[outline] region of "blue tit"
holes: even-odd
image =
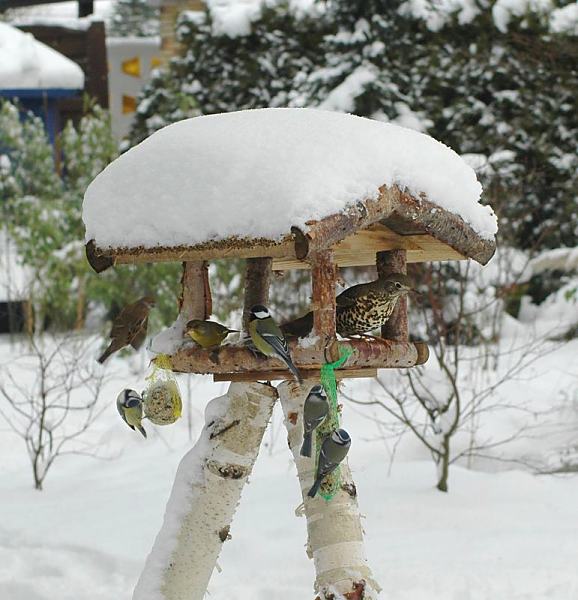
[[[303,381],[299,372],[293,363],[290,355],[286,339],[277,324],[271,316],[268,309],[262,305],[256,305],[251,308],[249,319],[249,333],[256,349],[267,357],[277,357],[283,361],[299,382]]]
[[[116,403],[118,411],[122,418],[129,426],[133,430],[137,429],[146,439],[147,435],[146,432],[141,423],[143,414],[142,398],[135,390],[129,389],[125,389],[118,395]]]
[[[339,429],[327,436],[323,441],[319,457],[315,482],[309,491],[308,496],[312,498],[315,497],[324,478],[336,469],[345,458],[349,450],[351,443],[351,439],[348,433],[344,429]]]
[[[303,456],[311,457],[312,449],[312,440],[313,432],[325,419],[329,411],[329,404],[327,398],[321,385],[315,385],[310,391],[304,403],[303,416],[303,442],[300,453]]]

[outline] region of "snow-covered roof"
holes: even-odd
[[[357,202],[377,197],[381,186],[398,186],[415,197],[423,195],[435,205],[459,216],[482,238],[492,240],[497,230],[497,220],[491,208],[478,203],[482,189],[474,172],[454,151],[427,135],[397,126],[350,115],[309,109],[259,109],[192,118],[166,127],[118,158],[96,177],[85,193],[83,212],[87,241],[93,240],[98,248],[144,248],[190,246],[236,237],[241,238],[279,240],[295,226],[307,232],[309,223],[345,211]]]
[[[23,32],[5,23],[0,22],[0,89],[82,89],[84,85],[84,75],[82,70],[76,63],[44,44],[35,39],[32,34]]]
[[[60,26],[72,29],[85,30],[89,28],[92,22],[101,21],[107,23],[110,19],[116,0],[98,0],[94,2],[94,8],[93,13],[85,17],[78,17],[78,2],[74,0],[14,8],[6,11],[7,21],[16,26],[25,25],[56,26]]]

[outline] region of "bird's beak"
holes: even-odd
[[[411,288],[409,289],[409,293],[410,293],[414,294],[420,297],[422,297],[425,295],[417,290],[418,289]]]

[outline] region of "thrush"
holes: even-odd
[[[364,334],[380,327],[390,318],[400,297],[412,291],[410,280],[406,275],[399,273],[394,273],[385,277],[381,277],[372,282],[355,285],[347,289],[336,297],[336,332],[344,337]],[[311,332],[313,325],[313,313],[312,312],[281,326],[283,333],[290,336],[305,337]]]
[[[103,363],[110,355],[126,346],[130,345],[137,351],[145,341],[147,332],[149,311],[155,305],[155,301],[152,297],[145,296],[137,301],[126,306],[114,320],[110,335],[111,341],[109,346],[98,359],[98,363]]]
[[[186,323],[185,333],[191,337],[195,342],[203,348],[215,348],[221,345],[221,344],[230,333],[237,333],[239,330],[232,330],[221,324],[213,321],[193,319]]]

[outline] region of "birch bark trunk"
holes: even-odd
[[[202,600],[205,596],[208,584],[223,543],[228,538],[230,525],[238,504],[243,487],[251,472],[277,397],[276,388],[260,383],[232,383],[225,395],[214,399],[206,406],[205,425],[198,442],[184,457],[179,465],[163,523],[133,594],[133,600]]]
[[[360,517],[356,496],[357,492],[346,460],[341,466],[341,488],[331,501],[327,502],[321,497],[310,498],[306,495],[314,481],[315,469],[315,459],[301,456],[303,404],[310,388],[319,381],[309,380],[300,386],[295,382],[284,381],[277,389],[285,417],[289,446],[293,454],[300,482],[308,531],[308,555],[313,558],[316,572],[315,590],[320,600],[336,600],[341,597],[350,600],[368,600],[377,598],[381,588],[374,579],[365,555]]]

